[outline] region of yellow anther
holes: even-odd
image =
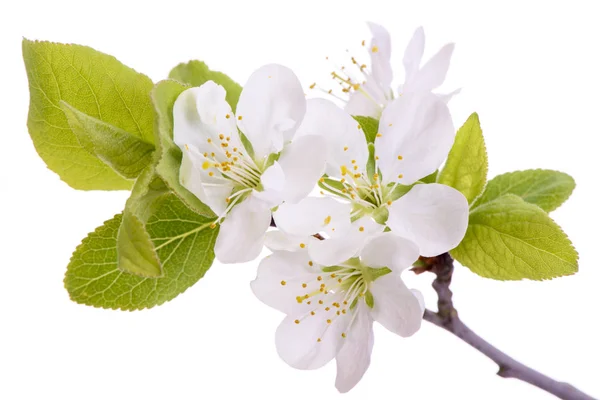
[[[398,177],[398,179],[402,179],[403,178],[403,174],[399,174]]]
[[[344,165],[343,164],[340,168],[342,176],[345,176],[348,172],[348,170],[346,166]]]
[[[356,163],[356,160],[353,159],[352,161],[351,159],[351,163],[354,164]]]
[[[341,184],[345,183],[346,179],[345,181],[345,178],[342,178],[340,181],[340,183],[343,183]]]
[[[359,173],[355,174],[354,173],[354,178],[360,178],[361,176],[361,174]]]
[[[225,137],[223,134],[219,134],[219,137],[222,141]]]
[[[307,286],[306,282],[305,284],[304,282],[302,285],[303,288],[306,288]]]
[[[221,143],[221,146],[225,148],[228,147],[228,143]]]
[[[376,172],[373,176],[373,178],[374,180],[378,180],[379,177],[377,173]]]
[[[315,312],[313,311],[311,311],[311,315],[314,316],[315,314]]]
[[[298,303],[302,303],[304,299],[303,298],[302,296],[296,296],[296,300]]]
[[[214,176],[214,174],[211,170],[208,174],[210,177]]]
[[[310,85],[310,89],[314,89],[316,85],[316,83],[314,83]]]
[[[399,155],[398,154],[398,158],[397,156],[398,160],[402,160],[403,158],[403,156]]]
[[[304,248],[307,246],[303,243],[300,243],[299,246],[300,248]]]
[[[362,40],[361,45],[364,46],[365,44],[365,40]]]
[[[294,322],[297,324],[301,323],[300,322],[300,320],[296,319]]]
[[[356,170],[358,169],[358,166],[356,165],[354,165],[353,169]]]
[[[330,278],[335,278],[337,275],[334,273],[333,272],[330,276],[332,277]]]
[[[311,304],[311,301],[307,301],[306,304],[309,305]]]
[[[318,337],[317,342],[321,342],[321,338],[319,338]]]
[[[313,262],[311,261],[309,261],[308,264],[309,266],[313,266]]]
[[[189,151],[189,146],[186,144],[184,144],[185,149]]]
[[[229,197],[225,199],[226,203],[229,203],[231,201]]]
[[[346,146],[342,149],[345,151],[347,151],[349,149],[348,146]]]
[[[349,304],[348,303],[348,302],[344,300],[343,303],[345,305]]]
[[[342,333],[341,336],[342,338],[346,338],[346,334],[344,333]]]
[[[326,307],[325,310],[325,311],[329,311],[330,309],[330,307]]]
[[[208,138],[207,141],[208,143],[212,143],[212,139],[210,138]]]
[[[322,281],[323,278],[320,276],[318,276],[317,279],[318,281]]]
[[[363,232],[365,230],[364,226],[360,226],[359,229],[360,232]]]
[[[210,226],[211,230],[212,229],[216,228],[216,224],[214,223],[213,222]]]
[[[374,53],[378,52],[379,50],[378,46],[372,46],[371,51]]]
[[[203,170],[207,170],[209,167],[210,169],[211,163],[208,161],[204,161],[202,164],[202,168]]]
[[[366,64],[362,64],[360,67],[361,70],[365,69],[366,67],[367,69],[367,65]]]
[[[377,133],[376,136],[377,137],[381,137],[384,136],[380,133]]]
[[[323,303],[323,302],[324,301],[320,300],[318,301],[321,306]]]
[[[338,283],[342,283],[342,279],[340,277],[338,280]]]
[[[346,314],[346,309],[342,309],[342,314]]]
[[[320,183],[324,183],[325,181],[325,180],[322,176],[319,180]]]
[[[377,156],[375,156],[375,160],[379,160],[379,157]]]
[[[240,116],[242,115],[238,116],[238,120],[242,120],[242,116]]]
[[[340,316],[338,315],[340,315],[340,311],[336,311],[336,315]]]
[[[324,220],[324,225],[328,225],[331,221],[332,217],[331,216],[327,216]]]
[[[282,286],[285,286],[286,285],[286,281],[283,280],[280,282]]]
[[[387,200],[387,205],[390,206],[392,205],[392,201],[390,199],[388,202]]]
[[[391,127],[392,125],[392,123],[389,123],[388,126]]]
[[[331,322],[331,319],[327,319],[326,323],[327,321],[327,324],[331,324],[332,320]]]

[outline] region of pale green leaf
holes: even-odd
[[[452,148],[448,156],[446,163],[437,178],[438,182],[454,188],[460,191],[467,199],[470,204],[481,193],[486,183],[488,167],[488,162],[486,149],[478,115],[474,112],[458,131]]]
[[[451,251],[451,255],[474,272],[482,276],[499,280],[518,280],[522,279],[541,280],[574,274],[578,269],[578,255],[568,237],[554,221],[538,206],[523,201],[520,197],[508,194],[478,207],[471,212],[467,233],[458,247]]]
[[[193,60],[186,63],[182,63],[173,68],[169,74],[169,78],[194,87],[200,86],[210,80],[224,87],[226,91],[226,100],[231,106],[233,111],[235,111],[238,100],[242,90],[241,86],[223,73],[210,70],[204,62]]]
[[[154,168],[149,167],[141,174],[133,188],[132,193],[126,204],[117,238],[117,264],[120,269],[126,272],[147,277],[158,277],[162,275],[162,266],[151,239],[146,230],[145,225],[149,218],[155,213],[157,208],[161,203],[163,197],[171,195],[169,190],[162,180],[155,173]]]
[[[140,174],[142,170],[152,162],[152,154],[155,148],[153,144],[147,142],[119,128],[82,113],[64,101],[60,101],[60,105],[67,118],[72,131],[78,139],[80,144],[88,151],[96,156],[121,176],[126,179],[134,179]]]
[[[189,207],[197,213],[207,216],[214,216],[214,213],[193,194],[180,184],[179,177],[179,173],[182,157],[182,153],[178,146],[173,142],[173,106],[177,98],[187,87],[173,80],[166,80],[158,83],[152,92],[152,98],[156,112],[157,123],[156,134],[157,154],[159,159],[155,167],[157,173],[164,181],[167,186]]]
[[[527,202],[537,205],[547,212],[553,211],[569,198],[575,187],[575,182],[573,178],[567,174],[558,171],[537,169],[531,170],[517,171],[500,175],[489,181],[483,193],[475,202],[472,207],[475,208],[487,203],[506,194],[513,194],[518,196]]]
[[[82,113],[122,130],[149,143],[153,143],[153,110],[149,95],[153,85],[149,78],[124,65],[113,57],[84,46],[24,40],[22,46],[30,93],[30,105],[27,125],[36,150],[49,168],[58,174],[62,180],[74,188],[86,190],[100,189],[105,190],[129,189],[133,183],[115,172],[112,168],[83,147],[72,130],[59,101],[64,101]]]
[[[138,310],[159,305],[176,297],[199,280],[211,266],[214,258],[214,246],[219,228],[210,229],[210,220],[191,211],[175,196],[171,194],[164,197],[156,204],[157,208],[146,224],[146,228],[163,266],[162,274],[160,278],[142,277],[122,271],[117,267],[117,235],[121,224],[122,216],[118,215],[88,235],[74,252],[65,277],[65,285],[72,300],[78,303],[104,308],[128,310]]]

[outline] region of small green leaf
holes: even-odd
[[[126,179],[135,179],[152,160],[152,154],[155,148],[153,144],[147,142],[119,128],[82,113],[64,101],[60,101],[60,105],[68,120],[70,128],[77,137],[80,143],[85,149],[108,165],[121,176]]]
[[[138,310],[159,305],[176,297],[199,280],[211,266],[214,258],[213,250],[218,232],[218,228],[210,229],[211,220],[192,212],[175,195],[170,194],[155,203],[156,209],[146,224],[146,229],[162,264],[162,274],[160,278],[142,277],[122,271],[117,265],[117,237],[122,218],[121,214],[106,222],[86,237],[74,252],[65,277],[65,285],[72,300],[78,303],[104,308],[128,310]]]
[[[178,146],[173,141],[173,106],[177,98],[187,87],[173,80],[166,80],[158,83],[152,92],[152,98],[156,112],[157,123],[156,132],[156,138],[158,161],[155,167],[156,173],[163,179],[165,184],[189,207],[194,211],[199,214],[211,217],[215,214],[193,194],[180,184],[179,177],[179,170],[181,165],[182,153]]]
[[[538,206],[526,202],[516,195],[508,194],[480,206],[471,212],[468,229],[465,237],[458,247],[451,251],[451,255],[462,264],[481,276],[499,280],[519,280],[524,279],[541,280],[574,274],[578,269],[578,255],[568,237],[554,221]]]
[[[427,184],[436,182],[439,171],[436,170],[431,174],[421,179],[420,178],[420,182]]]
[[[364,116],[352,116],[358,122],[362,129],[364,133],[368,143],[374,143],[376,136],[378,132],[379,121],[375,118]]]
[[[211,80],[220,85],[226,90],[226,99],[234,112],[242,90],[241,86],[223,73],[210,70],[204,62],[193,60],[186,63],[182,63],[173,68],[169,74],[169,78],[194,87],[200,86],[206,82]]]
[[[23,55],[29,83],[30,103],[27,125],[36,150],[49,168],[58,174],[62,180],[75,189],[90,190],[115,190],[130,189],[133,183],[119,175],[111,167],[84,148],[72,130],[60,102],[64,101],[82,113],[128,133],[148,143],[153,143],[153,110],[149,95],[153,85],[149,78],[124,65],[113,57],[84,46],[25,40],[22,44]]]
[[[149,167],[141,174],[133,188],[132,193],[126,204],[117,238],[117,266],[123,271],[145,277],[160,277],[162,273],[162,265],[149,235],[146,230],[145,225],[149,218],[156,212],[157,204],[161,203],[163,197],[171,195],[168,188],[156,174],[153,168]]]
[[[460,191],[467,199],[470,204],[481,193],[486,183],[488,167],[488,162],[486,149],[478,115],[474,112],[458,131],[455,140],[454,144],[448,156],[446,163],[437,178],[438,182],[454,188]]]
[[[531,170],[517,171],[500,175],[489,181],[483,193],[475,202],[472,206],[474,209],[506,194],[513,194],[518,196],[527,202],[537,205],[547,212],[553,211],[557,208],[569,198],[575,187],[575,182],[573,178],[566,173],[550,170],[537,169]]]

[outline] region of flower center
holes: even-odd
[[[334,324],[336,320],[349,314],[353,317],[348,326],[352,324],[355,316],[354,311],[358,302],[363,301],[370,307],[374,307],[374,300],[369,288],[370,284],[379,277],[391,272],[388,268],[373,268],[363,265],[357,257],[336,266],[321,267],[321,272],[314,280],[301,283],[296,299],[298,303],[310,306],[308,312],[294,322],[298,325],[308,318],[318,318],[324,321],[323,330],[317,341],[321,343],[330,326]],[[281,285],[286,286],[287,282],[281,280]],[[346,338],[346,333],[341,333],[342,337]],[[309,262],[309,266],[313,266],[313,262]]]

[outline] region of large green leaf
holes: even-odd
[[[173,106],[177,98],[187,87],[173,80],[166,80],[158,83],[155,87],[152,93],[152,98],[156,113],[156,134],[157,154],[158,160],[155,167],[156,172],[164,181],[167,186],[189,207],[197,213],[211,217],[215,214],[193,194],[180,184],[179,177],[179,173],[182,157],[182,153],[180,149],[173,141]]]
[[[573,274],[578,271],[578,255],[569,239],[557,224],[538,206],[526,202],[516,195],[508,194],[480,206],[473,210],[470,215],[468,230],[463,240],[458,247],[451,251],[453,257],[479,275],[499,280],[518,280],[522,279],[541,280]]]
[[[242,90],[241,86],[223,73],[210,70],[204,62],[193,60],[186,63],[182,63],[173,68],[169,74],[169,78],[194,87],[199,86],[210,80],[211,80],[224,87],[226,91],[226,100],[231,106],[233,111],[235,111],[238,100]]]
[[[155,149],[154,145],[121,129],[89,116],[76,109],[64,101],[60,101],[60,105],[67,118],[72,131],[78,139],[81,146],[101,160],[121,176],[127,179],[134,179],[140,174],[142,170],[152,162],[152,154]]]
[[[64,101],[80,112],[146,141],[151,144],[153,140],[153,112],[149,94],[153,85],[149,78],[124,65],[113,57],[84,46],[24,40],[22,45],[30,92],[30,105],[28,119],[28,128],[36,149],[49,168],[57,173],[61,179],[74,188],[88,190],[97,189],[114,190],[131,188],[132,182],[124,178],[82,146],[70,126],[60,103]]]
[[[569,198],[575,187],[575,182],[573,178],[567,174],[561,172],[550,170],[537,169],[535,170],[527,170],[508,173],[497,176],[488,182],[484,192],[475,202],[472,207],[475,208],[494,200],[506,194],[513,194],[518,196],[527,202],[537,205],[547,212],[553,211]]]
[[[378,132],[379,122],[377,119],[371,117],[363,116],[352,116],[359,124],[364,133],[368,143],[374,143],[376,136]]]
[[[74,252],[65,277],[65,285],[73,301],[97,307],[127,310],[137,310],[156,306],[174,298],[198,281],[210,267],[214,258],[214,246],[218,232],[218,228],[211,229],[211,220],[192,212],[174,194],[168,194],[156,203],[156,210],[146,224],[146,229],[162,264],[162,274],[160,278],[142,277],[122,271],[117,265],[117,235],[121,224],[122,216],[118,215],[88,235]]]
[[[446,163],[437,178],[438,182],[454,188],[460,191],[467,199],[470,204],[481,192],[485,185],[487,177],[488,163],[487,154],[478,115],[474,112],[458,131],[452,148],[448,156]]]

